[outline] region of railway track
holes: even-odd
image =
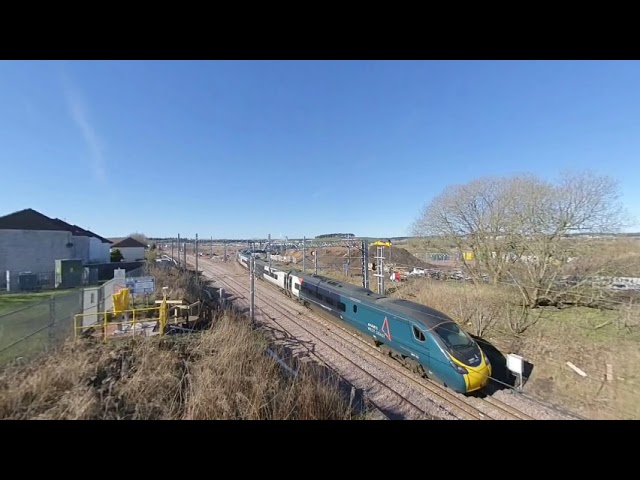
[[[418,419],[428,419],[436,417],[425,406],[423,401],[414,401],[409,398],[410,391],[408,392],[392,378],[383,378],[386,374],[371,363],[363,365],[360,358],[350,355],[346,355],[341,348],[336,348],[335,343],[322,338],[318,334],[311,331],[292,313],[282,309],[273,299],[266,300],[262,295],[259,302],[264,306],[256,306],[256,317],[264,324],[271,322],[279,328],[280,332],[291,338],[301,338],[303,331],[335,356],[332,360],[314,351],[315,349],[305,345],[301,346],[333,371],[337,370],[346,371],[345,367],[350,367],[351,371],[356,370],[358,375],[339,374],[351,384],[368,384],[367,397],[387,419],[395,417]],[[209,270],[218,279],[224,277],[223,281],[229,292],[234,292],[236,302],[241,301],[248,306],[248,288],[234,279],[235,275],[220,275],[219,269],[203,267],[204,274]],[[391,415],[384,412],[394,410],[400,411],[400,415]],[[285,325],[290,322],[295,328]],[[391,401],[389,397],[395,397],[395,402]]]
[[[281,314],[300,329],[326,345],[320,336],[312,331],[308,322],[301,321],[298,317],[302,314],[311,318],[324,329],[324,334],[339,338],[342,352],[347,349],[361,358],[374,359],[411,385],[423,395],[427,393],[433,403],[452,414],[457,418],[466,419],[531,419],[533,418],[496,399],[483,399],[465,397],[449,390],[433,381],[414,376],[392,358],[384,356],[379,350],[363,340],[357,335],[327,319],[322,315],[298,304],[288,305],[281,293],[269,284],[258,281],[255,289],[261,293],[260,300],[272,310]],[[248,292],[249,288],[244,283],[237,280],[238,277],[247,278],[246,272],[238,273],[230,273],[224,266],[205,260],[202,264],[205,270],[209,270],[220,282],[225,284],[232,291]],[[286,328],[274,317],[270,316],[270,320],[277,323],[282,328]],[[328,345],[336,354],[341,354],[335,347]],[[241,297],[247,299],[242,292]],[[242,268],[234,265],[237,270]]]

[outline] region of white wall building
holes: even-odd
[[[86,264],[92,260],[96,262],[110,262],[109,241],[93,233],[58,219],[53,219],[32,209],[26,209],[0,217],[0,289],[6,288],[6,272],[10,271],[10,278],[16,277],[21,272],[31,272],[47,277],[55,273],[55,260],[62,259],[77,259]]]
[[[123,261],[128,262],[140,261],[145,259],[145,252],[147,245],[131,237],[128,237],[111,245],[111,251],[119,249],[123,256]]]

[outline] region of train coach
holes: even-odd
[[[488,359],[478,344],[449,317],[443,313],[424,305],[409,301],[376,294],[370,290],[321,276],[272,268],[258,260],[255,267],[259,277],[275,285],[289,296],[294,297],[310,308],[330,315],[358,333],[367,341],[373,344],[385,354],[398,360],[413,372],[439,382],[452,390],[466,394],[482,389],[489,381],[492,368]],[[248,269],[249,254],[242,253],[237,260]]]

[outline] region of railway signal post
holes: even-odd
[[[378,294],[384,295],[385,291],[384,282],[384,246],[378,245],[375,260],[377,260],[377,264],[376,273],[373,275],[378,278],[377,285]]]
[[[255,299],[255,278],[254,274],[255,264],[255,258],[252,252],[250,259],[250,269],[249,267],[250,275],[250,319],[252,323],[254,323],[255,305],[254,301]]]
[[[378,294],[385,295],[384,278],[385,274],[384,269],[384,246],[391,248],[392,244],[388,239],[386,242],[381,241],[377,241],[373,243],[377,248],[377,252],[375,258],[378,262],[375,275],[378,279]]]

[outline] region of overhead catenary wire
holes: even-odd
[[[492,377],[489,378],[493,381],[516,392],[516,393],[521,394],[528,398],[532,401],[536,402],[536,399],[524,394],[514,387],[506,383],[499,379]],[[628,415],[632,417],[636,415],[629,412],[625,412],[621,409],[615,410],[611,409],[610,411],[617,413],[623,413]],[[639,395],[635,392],[629,391],[616,386],[617,390],[624,391],[632,395]],[[599,380],[591,377],[586,377],[592,381],[599,382]],[[447,318],[442,318],[447,321],[451,321],[451,319]],[[437,359],[436,360],[442,363],[446,363],[444,361]],[[236,277],[236,275],[227,275],[230,277]],[[259,306],[257,310],[262,310]]]
[[[601,300],[605,301],[610,305],[618,305],[629,306],[628,302],[619,301],[608,299],[594,299],[593,296],[573,291],[571,288],[567,290],[548,289],[544,288],[544,292],[565,295],[570,295],[574,297],[590,299],[591,300]],[[498,281],[497,283],[516,288],[521,287],[527,289],[534,289],[539,287],[520,283],[520,284],[514,282]],[[432,268],[422,267],[412,264],[393,262],[393,265],[405,268],[411,268],[425,270],[429,270]],[[350,256],[349,259],[361,259],[361,256],[357,257]],[[487,286],[493,284],[492,282],[487,282]],[[358,252],[362,249],[358,248]],[[340,257],[345,259],[348,257]]]
[[[622,335],[607,333],[609,332],[602,332],[603,335],[618,338]],[[505,332],[501,332],[505,335],[511,336],[514,338],[521,338],[516,334]],[[588,331],[594,331],[591,328],[583,326],[579,326],[577,327]],[[625,302],[616,302],[624,306],[629,306],[629,304]],[[460,284],[464,284],[459,282],[455,281],[451,283]],[[426,280],[435,280],[430,278],[426,278]]]
[[[631,308],[636,308],[640,307],[640,304],[636,303],[628,302],[619,302],[607,300],[607,304],[612,305],[620,305],[624,307]],[[609,332],[602,332],[603,335],[608,336],[619,338],[622,335],[607,333]],[[458,285],[474,285],[472,284],[453,280],[451,283]],[[446,282],[449,280],[437,280],[426,276],[425,280],[430,281],[442,281]],[[576,326],[579,328],[589,331],[593,331],[593,329],[585,326]],[[515,285],[507,283],[505,284],[515,287]],[[587,298],[593,298],[588,296],[584,296]],[[524,287],[527,288],[535,288],[533,287]],[[561,293],[563,292],[557,291]],[[507,334],[506,332],[503,333]]]
[[[433,327],[427,328],[426,332],[432,330],[438,326],[443,324],[453,322],[457,324],[452,318],[445,316],[432,315],[436,318],[442,320],[441,323]],[[493,347],[493,343],[478,337],[476,337],[473,339],[479,343],[482,343]],[[615,387],[621,391],[624,391],[633,395],[638,395],[638,393],[617,386]],[[376,306],[371,305],[371,308],[380,312],[381,314],[386,312],[380,308]],[[417,313],[422,313],[418,309],[405,306],[409,310],[415,311]],[[566,366],[560,362],[553,361],[549,363],[553,363],[563,367]],[[599,380],[588,376],[589,377],[585,377],[590,381],[594,381],[599,382]],[[501,380],[491,377],[494,381],[498,382],[503,383]]]
[[[570,291],[571,290],[566,291],[554,289],[548,289],[544,288],[545,292],[568,295],[581,298],[586,298],[594,300],[593,296]],[[503,281],[499,281],[495,282],[487,282],[486,285],[492,285],[496,283],[509,286],[516,288],[521,287],[527,289],[534,289],[539,287],[526,284],[520,284]],[[629,306],[629,302],[625,302],[606,299],[599,299],[601,300],[605,300],[608,304]],[[409,268],[414,268],[422,270],[429,270],[428,268],[420,267],[413,265],[398,263],[395,264],[398,266]],[[458,283],[462,282],[456,281]]]
[[[479,337],[473,338],[479,343],[489,345],[493,347],[492,343]],[[638,395],[638,393],[633,391],[622,388],[618,385],[615,385],[617,389],[633,395]],[[443,316],[436,316],[434,317],[443,320],[442,324],[443,323],[454,321],[452,318]],[[564,368],[566,365],[561,362],[557,361],[550,361],[550,363],[553,363]],[[588,376],[587,379],[591,381],[599,382],[599,380],[595,378]],[[417,313],[421,312],[417,309],[413,308],[407,306],[407,309],[412,310]],[[492,378],[492,380],[502,383],[500,379]],[[521,338],[516,335],[513,335],[513,338]],[[376,309],[382,312],[384,312],[378,308]],[[635,384],[629,383],[627,383],[633,385]]]
[[[537,402],[535,398],[524,394],[513,386],[506,383],[501,380],[494,377],[490,375],[490,379],[496,383],[511,390],[520,395],[525,396],[529,400],[533,402]],[[619,409],[617,410],[611,410],[612,412],[617,413],[623,413],[632,417],[636,416],[630,412],[626,412]],[[438,359],[433,359],[442,364],[447,363],[442,360]],[[638,395],[634,392],[628,391],[627,392],[633,395]],[[596,380],[588,376],[589,380],[598,381]]]

